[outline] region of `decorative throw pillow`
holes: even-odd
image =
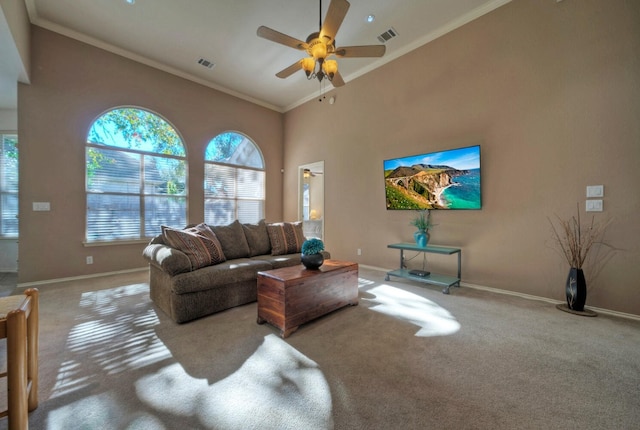
[[[230,260],[233,259],[249,257],[250,251],[241,223],[237,220],[226,226],[213,226],[211,228],[218,238],[224,251],[226,258]]]
[[[190,261],[192,266],[192,270],[226,261],[220,242],[214,233],[206,224],[202,223],[195,226],[186,228],[182,230],[178,229],[174,229],[166,226],[162,226],[162,231],[165,242],[170,246],[179,250],[186,254]]]
[[[271,245],[265,221],[261,219],[258,224],[242,224],[245,236],[249,246],[250,252],[249,256],[266,255],[271,253]]]
[[[279,223],[267,224],[267,229],[271,245],[271,255],[282,255],[302,252],[301,251],[301,247],[305,239],[302,226],[302,222],[297,222],[293,223]]]

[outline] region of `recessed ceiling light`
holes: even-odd
[[[126,3],[133,5],[135,2],[135,0],[125,0]]]
[[[369,23],[371,23],[375,21],[375,16],[371,14],[366,17],[366,21]]]

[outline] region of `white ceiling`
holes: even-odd
[[[30,20],[34,24],[197,82],[229,93],[279,111],[286,111],[318,95],[319,85],[317,81],[308,81],[301,70],[285,80],[274,75],[303,57],[305,53],[258,37],[255,32],[261,24],[301,40],[319,28],[319,0],[136,0],[133,5],[124,0],[25,0]],[[339,69],[347,85],[352,80],[510,1],[506,0],[350,0],[351,6],[336,37],[337,46],[381,44],[376,37],[393,26],[399,36],[387,42],[385,57],[372,59],[350,58],[338,59]],[[196,62],[201,58],[214,62],[215,68],[207,69]],[[323,0],[322,15],[323,21],[330,0]],[[365,20],[368,14],[375,14],[376,20],[370,24]],[[0,86],[4,97],[6,91]]]

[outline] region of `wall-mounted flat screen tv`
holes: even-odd
[[[384,161],[384,169],[386,204],[387,209],[392,210],[445,209],[481,209],[481,183],[480,160],[480,145],[467,147],[392,159]]]

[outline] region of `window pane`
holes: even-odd
[[[228,132],[217,136],[209,142],[205,154],[205,160],[209,161],[261,169],[265,168],[262,155],[257,146],[248,138],[238,133]]]
[[[176,228],[182,228],[187,225],[186,212],[186,198],[174,196],[165,197],[155,196],[148,196],[144,198],[145,206],[145,237],[151,237],[157,235],[161,232],[161,225],[164,225]]]
[[[241,198],[264,199],[264,192],[265,186],[264,182],[265,176],[265,172],[261,171],[242,169],[237,169],[237,197]]]
[[[236,197],[236,168],[226,166],[211,164],[205,164],[205,197],[234,198]]]
[[[180,138],[172,126],[155,114],[138,108],[123,108],[112,110],[104,114],[94,122],[89,132],[88,143],[112,146],[125,149],[133,149],[162,154],[170,155],[185,156],[184,147]]]
[[[17,237],[18,233],[18,194],[7,194],[1,194],[0,205],[1,211],[0,236]]]
[[[141,155],[123,151],[93,148],[87,148],[87,191],[96,192],[107,192],[132,193],[139,194],[140,190],[140,171]]]
[[[4,135],[0,134],[2,146],[0,148],[0,191],[5,192],[18,192],[18,158],[17,139],[15,135]]]
[[[13,134],[0,134],[0,236],[7,237],[18,237],[18,221],[17,217],[18,211],[18,145],[17,135]]]
[[[238,200],[238,212],[237,217],[240,222],[245,223],[256,223],[262,219],[262,215],[264,212],[264,200]]]
[[[138,196],[130,196],[103,194],[88,194],[87,221],[87,241],[101,241],[119,239],[135,239],[140,237],[140,200]]]
[[[205,160],[208,161],[222,162],[229,163],[237,148],[244,139],[244,136],[236,133],[222,133],[210,141],[205,152]]]
[[[227,225],[235,220],[235,204],[233,200],[205,199],[205,215],[204,219],[206,224],[213,225]]]
[[[159,194],[186,195],[186,162],[183,160],[171,158],[151,156],[144,156],[145,174],[144,182],[145,190],[145,194]]]

